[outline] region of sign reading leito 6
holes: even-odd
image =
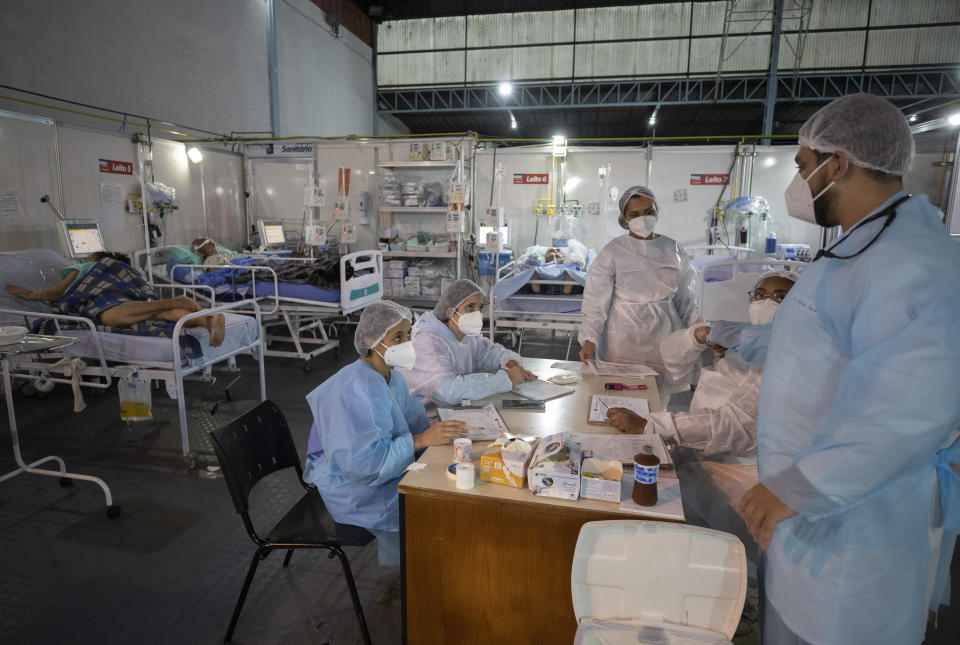
[[[539,174],[534,174],[514,173],[513,178],[513,184],[533,184],[544,185],[549,183],[549,173]]]

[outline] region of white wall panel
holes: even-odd
[[[868,44],[867,66],[936,64],[955,64],[960,58],[960,27],[944,27],[918,28],[871,32]]]
[[[467,51],[468,61],[467,77],[469,82],[491,82],[509,80],[567,78],[571,77],[573,46],[547,46],[545,47],[528,47],[520,49],[496,49]]]

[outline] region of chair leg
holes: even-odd
[[[248,592],[259,563],[263,558],[265,553],[269,553],[271,549],[261,549],[256,551],[253,557],[238,599],[223,642],[230,642],[233,634]]]
[[[364,645],[372,645],[359,597],[355,584],[351,568],[346,555],[339,547],[332,547],[332,551],[339,557],[354,607],[361,633]]]
[[[294,551],[295,550],[292,549],[288,550],[283,562],[283,567],[287,567],[292,557]]]

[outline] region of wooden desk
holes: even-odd
[[[572,642],[577,627],[572,608],[570,579],[573,553],[581,525],[592,520],[637,519],[644,517],[621,512],[617,503],[588,500],[571,501],[533,496],[527,488],[520,489],[479,481],[479,459],[488,442],[474,442],[472,458],[478,470],[476,487],[465,491],[456,489],[454,481],[446,476],[446,467],[452,460],[453,446],[431,446],[418,461],[429,464],[424,470],[409,472],[399,483],[403,569],[405,642],[412,645],[449,643],[472,644],[534,645]],[[646,391],[622,391],[615,394],[648,399],[651,412],[662,410],[654,378],[628,379],[587,375],[572,394],[547,402],[545,411],[499,410],[511,432],[541,436],[560,431],[595,433],[610,433],[614,428],[586,423],[591,395],[603,392],[603,382],[647,383]],[[524,365],[543,379],[562,372],[548,367],[554,360],[526,359]],[[518,397],[507,393],[473,403],[480,404]]]

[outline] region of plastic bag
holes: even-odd
[[[134,368],[118,375],[118,391],[120,402],[121,420],[126,421],[143,421],[152,419],[152,404],[151,379],[142,376],[140,370]]]

